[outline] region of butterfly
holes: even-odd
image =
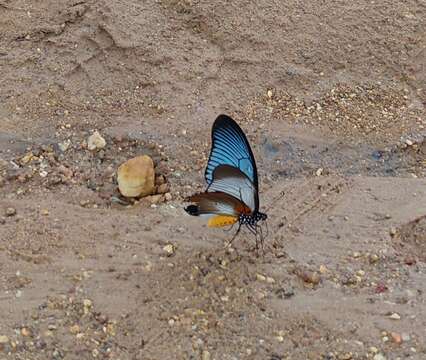
[[[243,224],[256,236],[256,248],[258,230],[259,226],[257,222],[267,220],[267,214],[259,212],[258,177],[255,160],[247,138],[238,124],[230,117],[226,115],[219,115],[214,122],[212,130],[212,146],[205,173],[205,179],[207,183],[207,188],[205,192],[189,196],[188,201],[194,203],[184,208],[187,213],[194,216],[208,216],[208,227],[221,227],[238,223],[238,229],[231,241],[236,237]],[[262,246],[263,244],[263,237],[260,231]]]

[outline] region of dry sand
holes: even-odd
[[[150,1],[4,0],[0,2],[0,309],[0,359],[268,359],[426,359],[426,3],[421,0],[391,1],[224,1],[160,0]],[[185,196],[202,189],[212,123],[219,113],[228,113],[239,122],[251,141],[259,169],[261,206],[269,215],[269,234],[265,256],[252,252],[253,237],[245,231],[228,250],[223,246],[233,233],[208,229],[200,219],[187,216],[183,210]],[[170,186],[171,201],[151,197],[128,207],[116,202],[115,170],[124,160],[139,154],[150,154]],[[96,129],[106,140],[106,148],[96,152],[87,151],[86,139]]]

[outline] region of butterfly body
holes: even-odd
[[[212,131],[212,146],[205,174],[205,178],[208,186],[206,191],[189,197],[189,201],[193,203],[184,209],[192,216],[209,216],[208,227],[218,227],[232,225],[239,223],[237,234],[243,224],[253,233],[257,234],[258,222],[266,220],[268,215],[259,211],[258,178],[256,165],[252,151],[245,135],[236,122],[226,115],[219,115],[214,123]]]
[[[267,213],[257,212],[256,213],[248,215],[242,214],[240,215],[239,220],[240,224],[244,225],[248,225],[255,226],[259,221],[263,221],[267,219]]]

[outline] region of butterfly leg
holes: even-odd
[[[256,226],[250,224],[246,224],[247,228],[255,237],[256,245],[255,244],[255,249],[258,250],[258,234]]]
[[[230,241],[227,243],[226,247],[229,247],[232,243],[239,233],[241,229],[241,224],[240,222],[238,228],[236,232]]]
[[[266,233],[265,238],[267,238],[269,234],[269,231],[267,219],[265,222],[266,228]]]
[[[259,238],[260,244],[262,251],[263,256],[265,254],[264,247],[264,240],[263,231],[261,226],[257,226],[259,227]]]
[[[261,250],[263,255],[265,254],[264,245],[264,237],[262,227],[256,224],[257,225],[248,225],[249,230],[255,235],[255,240],[256,242],[255,249],[258,253],[261,248]]]

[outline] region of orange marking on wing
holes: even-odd
[[[234,224],[238,221],[238,217],[227,215],[217,215],[213,217],[211,217],[208,221],[208,227],[221,227]]]
[[[249,215],[251,213],[251,209],[248,207],[244,205],[243,205],[236,207],[236,211],[241,214]]]

